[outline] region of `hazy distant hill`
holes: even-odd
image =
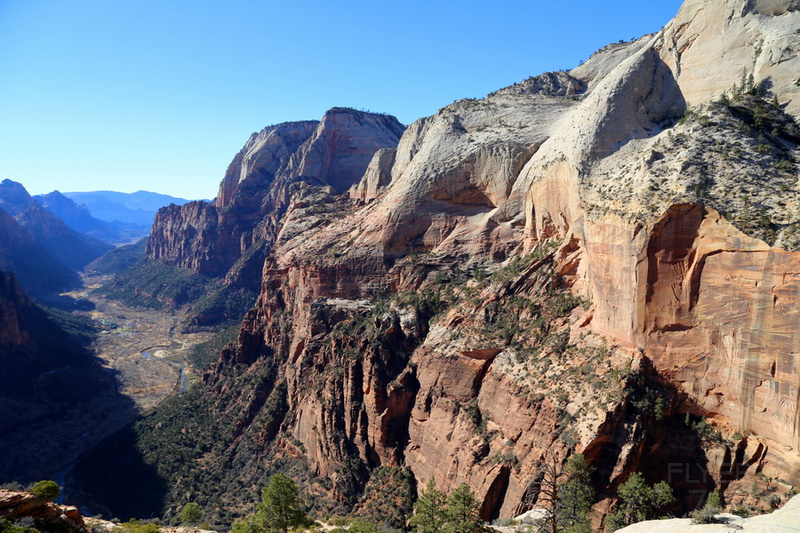
[[[79,276],[74,272],[110,250],[112,246],[93,237],[73,230],[57,215],[39,205],[28,193],[22,184],[7,179],[0,182],[0,239],[0,265],[16,272],[23,287],[35,295],[59,290],[79,282]]]
[[[146,235],[149,230],[156,212],[162,207],[172,204],[182,205],[190,201],[185,199],[146,191],[139,191],[132,193],[124,193],[112,191],[93,191],[89,192],[67,192],[62,194],[78,203],[85,205],[93,217],[110,222],[117,221],[144,226],[148,229],[142,236]]]
[[[115,221],[102,220],[92,215],[85,204],[80,204],[56,190],[47,194],[34,196],[35,200],[43,207],[63,220],[71,229],[116,246],[127,244],[137,241],[148,234],[150,229],[149,225]]]
[[[6,268],[18,273],[19,283],[32,295],[39,296],[43,294],[57,292],[68,286],[77,285],[80,280],[78,274],[54,257],[34,236],[30,230],[23,228],[17,220],[3,209],[0,209],[0,268]]]

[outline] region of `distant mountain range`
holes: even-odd
[[[187,203],[184,199],[142,191],[130,194],[105,191],[82,193],[69,193],[88,202],[79,204],[68,196],[57,191],[43,195],[31,196],[22,184],[7,179],[0,182],[0,267],[9,269],[17,273],[19,282],[25,290],[36,296],[50,294],[79,282],[77,271],[116,246],[138,241],[149,234],[152,221],[159,207],[173,203]]]
[[[146,191],[139,191],[132,193],[124,193],[112,191],[93,191],[89,192],[67,192],[62,195],[86,207],[93,217],[109,222],[119,222],[142,226],[146,226],[148,233],[157,209],[171,204],[182,205],[190,201],[185,199]]]

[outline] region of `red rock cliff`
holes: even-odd
[[[653,482],[667,477],[669,463],[686,466],[680,513],[699,502],[688,495],[688,467],[711,472],[703,488],[726,488],[759,470],[797,484],[800,456],[796,330],[800,194],[797,183],[797,101],[775,103],[760,96],[756,81],[768,80],[775,95],[796,94],[800,16],[796,1],[689,0],[662,32],[603,49],[574,71],[536,77],[478,100],[462,100],[412,124],[403,134],[390,118],[334,109],[316,126],[306,123],[256,134],[230,167],[215,206],[197,204],[164,210],[158,217],[147,253],[175,264],[211,273],[224,271],[253,241],[268,241],[259,299],[242,324],[236,349],[228,349],[203,379],[212,394],[246,405],[229,452],[235,457],[240,441],[258,442],[257,450],[305,458],[314,473],[334,479],[327,491],[350,504],[375,466],[406,464],[422,486],[433,477],[442,490],[466,481],[483,502],[483,517],[509,516],[536,503],[542,462],[581,450],[597,468],[602,499],[634,470],[642,468]],[[286,408],[279,421],[261,429],[251,424],[264,409],[277,381],[286,387]],[[705,414],[730,440],[710,444],[685,421]],[[275,364],[269,387],[239,390],[235,384],[259,377],[267,364]],[[751,86],[741,87],[741,70],[755,73]]]
[[[404,128],[393,117],[360,112],[351,109],[333,108],[318,122],[313,121],[289,123],[269,127],[250,137],[245,146],[230,164],[214,205],[195,202],[182,207],[172,206],[162,209],[156,217],[146,251],[149,257],[212,276],[223,276],[255,241],[262,240],[270,244],[275,240],[276,224],[289,202],[289,190],[293,183],[304,181],[317,185],[327,185],[341,193],[362,177],[373,154],[380,149],[395,147]]]

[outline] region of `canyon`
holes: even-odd
[[[800,190],[798,186],[800,2],[792,0],[688,0],[661,32],[603,48],[575,70],[538,75],[479,99],[460,100],[404,128],[393,117],[336,107],[319,120],[275,125],[253,134],[228,168],[214,203],[194,202],[159,210],[145,252],[149,259],[218,279],[229,287],[256,287],[260,295],[242,322],[237,338],[203,374],[195,392],[138,423],[141,458],[167,486],[155,512],[174,513],[185,501],[200,501],[225,521],[221,508],[240,506],[271,471],[290,468],[320,511],[355,511],[372,474],[381,468],[408,467],[420,488],[433,478],[442,491],[466,482],[482,503],[481,518],[511,517],[536,505],[543,462],[580,451],[595,468],[599,516],[610,508],[616,487],[637,469],[651,482],[669,479],[679,497],[673,512],[683,513],[701,504],[707,491],[720,488],[729,504],[753,504],[757,494],[800,486],[800,388],[797,353]],[[93,469],[112,472],[117,466],[101,451],[87,459],[73,483],[88,485]],[[176,475],[157,448],[178,439],[182,450],[168,449],[196,467]],[[213,437],[195,433],[213,412]],[[166,418],[178,410],[188,414],[178,426]]]

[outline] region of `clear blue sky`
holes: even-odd
[[[317,119],[332,106],[347,106],[393,114],[407,124],[463,97],[477,97],[543,71],[573,68],[603,45],[657,31],[677,13],[681,1],[523,1],[511,0],[446,2],[435,0],[380,1],[164,0],[0,0],[0,177],[22,182],[33,195],[51,191],[84,191],[106,189],[131,192],[142,189],[189,198],[213,198],[229,162],[252,132],[282,121]]]

